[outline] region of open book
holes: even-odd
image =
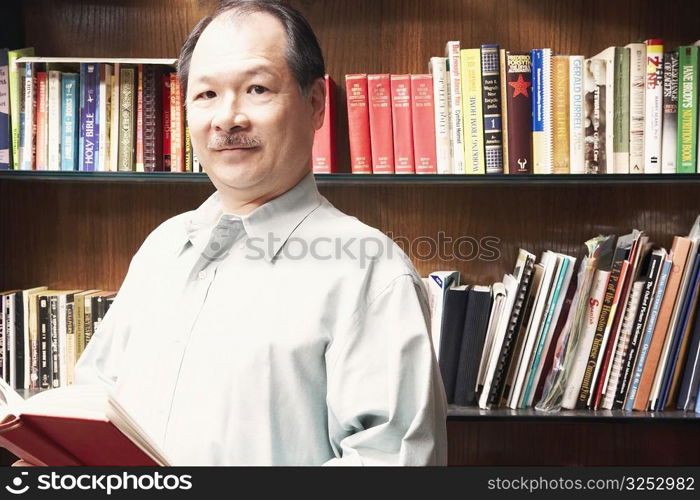
[[[43,391],[25,400],[0,377],[0,445],[22,459],[35,465],[58,466],[84,465],[91,466],[142,466],[169,465],[167,460],[145,433],[109,393],[105,387],[96,385],[76,385]]]

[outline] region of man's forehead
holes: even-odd
[[[254,13],[224,13],[212,21],[202,34],[195,47],[193,56],[202,51],[225,54],[237,54],[272,53],[281,55],[286,50],[287,40],[285,29],[279,20],[272,15],[264,12]]]

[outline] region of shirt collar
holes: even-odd
[[[321,198],[316,185],[313,172],[310,171],[291,189],[257,208],[250,213],[240,217],[249,239],[254,239],[255,246],[264,250],[265,258],[269,263],[274,259],[294,231],[305,218],[321,204]],[[183,250],[185,245],[194,244],[194,240],[204,231],[209,231],[220,219],[223,214],[218,191],[214,193],[185,220],[185,228],[186,238],[179,247],[179,251]]]

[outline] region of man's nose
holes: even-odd
[[[239,129],[246,129],[249,125],[249,118],[242,106],[239,99],[230,98],[222,100],[217,107],[214,118],[212,123],[216,130],[222,132],[230,132]]]

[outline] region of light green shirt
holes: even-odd
[[[216,192],[197,209],[171,218],[151,233],[133,258],[120,292],[76,366],[76,383],[102,382],[112,386],[116,397],[175,465],[264,465],[379,464],[436,465],[446,464],[446,401],[429,334],[430,322],[425,290],[409,259],[389,237],[334,208],[318,191],[311,172],[291,190],[242,217],[223,214]],[[203,263],[217,239],[211,229],[221,222],[225,240],[231,221],[239,230],[230,250]]]

